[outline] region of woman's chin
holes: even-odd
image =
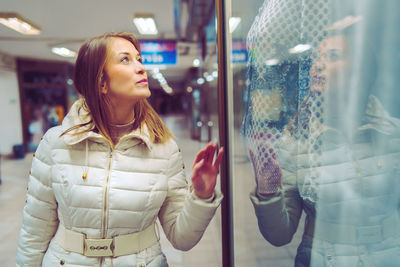
[[[123,95],[119,95],[114,97],[111,97],[111,102],[117,105],[123,105],[127,104],[131,105],[132,103],[133,102],[137,103],[135,102],[149,98],[151,95],[150,91],[146,92],[145,91],[143,92],[137,92],[134,94]]]
[[[151,95],[151,91],[148,89],[145,93],[144,91],[143,98],[145,99],[149,98]]]
[[[147,88],[141,88],[143,89],[135,90],[135,91],[131,96],[131,98],[138,100],[145,99],[149,98],[151,95],[151,91]]]

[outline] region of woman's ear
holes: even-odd
[[[107,94],[107,90],[106,85],[105,83],[102,83],[101,88],[101,93],[106,94]]]
[[[104,73],[101,77],[101,93],[106,94],[107,94],[107,86],[106,79],[104,77]]]

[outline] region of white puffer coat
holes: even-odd
[[[173,139],[163,144],[155,144],[150,141],[146,127],[123,136],[113,150],[105,137],[92,131],[76,135],[68,134],[60,137],[61,132],[90,118],[82,108],[82,100],[77,100],[64,120],[62,126],[53,127],[46,133],[33,158],[27,193],[27,203],[23,212],[23,224],[19,237],[17,256],[17,266],[136,266],[143,261],[149,266],[168,266],[165,257],[161,251],[159,243],[139,253],[115,258],[107,257],[90,258],[77,253],[66,251],[53,238],[60,224],[66,228],[86,234],[88,238],[107,238],[141,231],[148,227],[158,218],[167,237],[174,247],[181,250],[189,250],[199,241],[222,199],[220,192],[214,192],[215,196],[213,201],[209,202],[196,198],[194,194],[188,190],[181,153]],[[86,179],[82,178],[83,173],[87,173]]]

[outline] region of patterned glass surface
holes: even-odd
[[[250,191],[250,198],[261,236],[256,236],[257,243],[264,239],[266,252],[269,248],[267,244],[289,246],[295,242],[296,249],[293,256],[279,261],[261,253],[255,255],[258,259],[256,266],[299,266],[400,266],[400,237],[399,227],[400,185],[400,109],[397,103],[400,96],[399,84],[400,80],[400,38],[396,28],[400,21],[396,13],[400,10],[400,2],[393,0],[382,1],[364,0],[264,0],[254,10],[247,28],[238,33],[233,33],[231,38],[246,37],[247,63],[241,66],[242,74],[234,75],[234,99],[240,98],[235,107],[235,122],[240,115],[240,145],[236,143],[236,155],[242,154],[250,164],[235,165],[235,170],[242,168],[253,173],[254,189]],[[240,6],[239,1],[232,0],[232,13],[239,12]],[[234,184],[241,184],[240,178],[234,173]],[[237,262],[242,262],[238,255]]]

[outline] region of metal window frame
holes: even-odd
[[[234,253],[233,208],[233,185],[231,176],[233,164],[232,148],[233,120],[233,83],[231,68],[231,35],[229,29],[229,19],[231,11],[231,1],[216,0],[217,30],[218,67],[218,103],[219,131],[219,138],[221,146],[225,148],[225,154],[221,164],[221,190],[224,195],[221,207],[221,220],[222,242],[222,261],[223,267],[234,267]]]

